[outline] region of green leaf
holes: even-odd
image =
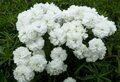
[[[82,63],[84,64],[80,65],[74,73],[74,75],[77,75],[81,69],[85,66],[86,63]]]
[[[5,63],[8,59],[3,59],[5,60],[0,61],[0,66]]]
[[[104,77],[101,78],[105,80],[105,82],[113,82],[109,79]]]
[[[5,54],[4,51],[4,49],[1,45],[0,47],[0,54],[3,54],[1,55]]]
[[[100,75],[99,76],[101,77],[106,76],[112,72],[113,71],[109,71]]]
[[[118,69],[117,71],[120,75],[120,60],[118,56],[117,58],[118,64]]]
[[[77,79],[82,80],[88,80],[96,78],[96,77],[92,75],[89,75],[84,77],[76,76]]]

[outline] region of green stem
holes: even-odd
[[[48,82],[52,82],[51,79],[51,78],[48,74]]]
[[[82,63],[84,64],[80,65],[74,73],[74,75],[77,75],[79,72],[81,68],[83,68],[86,63]]]
[[[56,82],[56,76],[54,76],[54,78],[53,82]]]

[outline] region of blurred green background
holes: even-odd
[[[45,71],[42,73],[36,73],[36,75],[34,79],[30,82],[61,82],[66,78],[69,76],[71,76],[77,79],[77,82],[120,82],[120,0],[0,0],[0,82],[18,82],[14,79],[13,72],[13,71],[15,68],[16,67],[13,61],[13,53],[12,55],[13,50],[19,46],[23,45],[24,44],[20,43],[18,37],[17,38],[18,33],[16,30],[16,25],[17,17],[18,13],[19,13],[28,9],[34,5],[36,3],[44,3],[48,2],[49,3],[53,3],[57,5],[61,9],[66,9],[70,6],[73,5],[77,5],[81,6],[85,5],[94,8],[92,7],[96,8],[100,15],[103,15],[108,17],[110,21],[111,20],[114,21],[117,27],[117,32],[113,35],[109,37],[104,39],[104,41],[108,50],[104,59],[105,60],[94,62],[96,63],[86,63],[85,60],[78,60],[74,57],[72,57],[71,52],[72,54],[71,50],[68,50],[68,54],[70,54],[67,61],[66,62],[68,65],[69,66],[68,71],[58,76],[54,76],[50,77]],[[48,52],[50,51],[46,51],[46,53]]]

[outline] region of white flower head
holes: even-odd
[[[103,38],[109,35],[110,29],[108,25],[106,25],[106,22],[100,22],[102,23],[98,23],[96,24],[94,29],[92,29],[92,31],[94,34],[96,36],[100,38]]]
[[[86,45],[82,44],[82,45],[78,47],[80,48],[75,49],[73,52],[75,56],[79,59],[83,59],[84,58],[84,54],[87,50],[87,49]]]
[[[13,52],[13,56],[14,54],[13,60],[14,58],[14,63],[16,63],[18,65],[26,64],[25,65],[27,64],[29,59],[31,56],[31,52],[25,47],[19,47],[14,51]]]
[[[32,10],[29,10],[25,11],[21,13],[19,13],[18,18],[18,20],[16,24],[17,30],[19,31],[23,30],[25,26],[30,25],[34,19],[34,14],[30,11]]]
[[[30,65],[31,69],[37,72],[42,72],[45,68],[47,64],[47,62],[44,56],[42,55],[37,54],[39,55],[34,55],[30,58],[29,63],[29,67]]]
[[[65,50],[60,47],[58,47],[54,48],[51,52],[51,55],[50,55],[53,60],[56,59],[58,59],[62,61],[66,60],[67,56],[67,54]]]
[[[33,51],[40,50],[44,47],[44,39],[41,37],[39,37],[33,41],[26,43],[26,45],[29,49]]]
[[[47,28],[48,28],[46,24],[42,21],[38,21],[40,20],[36,21],[30,25],[32,26],[30,27],[34,28],[34,31],[38,33],[37,34],[40,36],[42,36],[47,32]]]
[[[34,28],[33,28],[30,26],[25,26],[27,27],[23,28],[23,30],[19,31],[19,36],[18,34],[19,39],[22,43],[26,43],[34,40],[34,38],[35,40],[38,35]],[[29,29],[28,30],[28,28],[29,28]]]
[[[63,82],[76,82],[76,80],[74,78],[70,77],[66,78]]]
[[[93,51],[102,51],[106,50],[106,48],[103,41],[101,39],[97,38],[93,38],[93,39],[89,41],[89,49]]]
[[[54,4],[52,2],[51,4],[47,3],[43,4],[44,3],[38,3],[31,7],[30,9],[23,12],[18,15],[18,19],[16,25],[16,26],[18,33],[18,37],[20,41],[26,45],[26,47],[20,47],[13,51],[14,57],[13,56],[14,62],[18,67],[14,70],[14,75],[15,79],[19,82],[29,82],[34,76],[34,72],[32,71],[38,72],[42,72],[45,68],[47,72],[47,73],[51,75],[58,75],[62,73],[67,70],[67,65],[63,62],[67,59],[67,55],[66,50],[62,49],[62,47],[55,47],[51,52],[50,56],[52,60],[47,65],[47,61],[45,58],[45,52],[41,49],[44,49],[44,42],[45,44],[44,36],[45,34],[45,39],[48,32],[49,36],[50,37],[47,37],[54,46],[61,46],[65,44],[68,48],[72,49],[75,56],[79,59],[81,59],[86,58],[86,62],[95,62],[95,61],[103,59],[107,50],[104,43],[101,39],[111,35],[117,30],[114,22],[108,20],[108,18],[98,14],[98,13],[95,8],[91,8],[86,6],[77,6],[73,5],[71,6],[66,10],[62,10]],[[88,36],[89,30],[92,30],[93,33],[96,38],[94,38],[88,42],[89,46],[88,47],[84,44],[82,43],[86,43],[86,39],[90,36]],[[71,77],[69,77],[62,82],[76,82],[76,80]],[[32,56],[31,58],[31,53],[32,51]]]
[[[14,74],[14,78],[19,82],[27,82],[31,81],[34,77],[35,73],[34,75],[33,69],[32,71],[31,68],[27,66],[21,65],[17,67],[16,68],[13,73]]]
[[[66,71],[67,69],[67,65],[64,64],[64,62],[58,59],[54,59],[56,60],[51,60],[53,61],[49,62],[46,69],[48,74],[53,75],[58,75]]]
[[[50,37],[49,36],[50,42],[54,45],[61,45],[65,43],[66,41],[66,33],[64,32],[65,31],[60,28],[57,28],[53,30],[49,33]]]
[[[64,23],[62,27],[61,28],[66,32],[66,36],[67,40],[66,45],[67,46],[72,49],[75,49],[79,47],[82,43],[83,39],[86,39],[88,37],[88,33],[87,35],[86,30],[82,25],[81,21],[74,21],[70,22]]]
[[[88,49],[84,55],[86,57],[86,61],[89,62],[94,62],[99,59],[103,59],[105,55],[106,51],[106,48],[102,40],[98,38],[93,38],[93,39],[89,41],[89,45]]]
[[[117,30],[115,25],[114,22],[108,20],[108,18],[103,16],[98,16],[96,20],[96,23],[94,25],[94,29],[92,29],[93,34],[98,37],[100,38],[104,38],[113,34],[113,32],[114,34],[116,30]]]
[[[81,6],[81,11],[83,14],[82,20],[82,24],[88,29],[94,28],[95,27],[94,24],[96,23],[96,19],[97,20],[99,15],[98,14],[96,11],[96,9],[85,6],[83,6],[82,8]]]

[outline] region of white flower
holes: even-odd
[[[30,42],[26,43],[26,45],[30,50],[34,51],[42,49],[44,46],[44,39],[41,37],[38,38]]]
[[[49,13],[57,14],[61,12],[61,9],[60,11],[59,6],[58,8],[55,4],[51,3],[50,5],[49,3],[48,12]],[[48,3],[47,2],[47,4],[48,4]]]
[[[97,20],[96,18],[96,23],[94,25],[94,29],[92,29],[93,34],[98,37],[100,38],[104,38],[104,37],[112,35],[116,30],[116,26],[115,26],[114,22],[108,20],[108,18],[103,16],[98,16]]]
[[[38,33],[39,36],[43,36],[47,31],[47,25],[42,21],[35,21],[35,22],[31,24],[31,28],[35,28],[33,30]]]
[[[13,60],[14,58],[14,63],[16,63],[18,65],[26,64],[25,65],[27,64],[29,59],[31,56],[31,52],[25,47],[19,47],[14,51],[13,52],[13,56],[14,54]]]
[[[106,51],[106,48],[102,40],[101,39],[93,38],[93,39],[89,41],[89,45],[88,49],[84,55],[86,57],[86,61],[89,62],[94,62],[98,59],[103,59],[105,55]]]
[[[110,21],[108,21],[108,24],[110,28],[110,32],[109,35],[111,35],[115,33],[117,29],[114,22]]]
[[[49,36],[50,42],[54,45],[61,45],[65,43],[66,41],[66,33],[64,32],[65,31],[60,28],[57,28],[55,29],[49,33],[50,37]]]
[[[39,20],[40,18],[41,20],[44,15],[45,11],[44,4],[41,3],[37,4],[39,3],[36,4],[32,7],[30,8],[31,12],[33,12],[35,16],[35,18]]]
[[[103,38],[109,35],[110,29],[108,25],[107,26],[106,22],[101,22],[96,24],[94,29],[92,29],[92,31],[94,34],[96,36],[100,38]]]
[[[44,35],[45,35],[45,38],[49,38],[50,42],[55,46],[60,46],[65,45],[71,49],[72,49],[75,56],[79,59],[81,59],[86,58],[86,62],[95,62],[95,61],[103,59],[107,50],[104,43],[100,38],[104,38],[113,34],[117,30],[114,22],[108,20],[108,18],[98,14],[98,13],[95,8],[91,8],[86,6],[77,6],[73,5],[71,6],[66,10],[60,10],[57,6],[52,3],[51,4],[47,3],[43,4],[44,3],[38,3],[31,7],[30,9],[23,12],[18,15],[18,19],[16,25],[17,30],[18,32],[18,36],[21,42],[25,44],[26,47],[20,47],[13,51],[14,57],[13,56],[14,62],[18,67],[15,69],[14,73],[15,79],[16,79],[20,82],[29,82],[34,76],[34,72],[32,71],[41,72],[45,69],[46,69],[47,73],[51,75],[58,75],[62,73],[67,70],[67,65],[63,62],[67,59],[67,55],[66,50],[62,49],[62,47],[55,47],[51,52],[50,56],[52,60],[47,65],[47,61],[45,58],[45,52],[41,49],[44,49],[44,42],[45,44]],[[89,46],[88,47],[85,45],[88,40],[88,36],[87,32],[91,34],[88,30],[92,30],[93,33],[96,38],[94,38],[88,42]],[[76,82],[76,80],[71,77],[69,77],[62,82]],[[47,36],[44,34],[49,34],[49,36]],[[31,53],[32,51],[32,56],[31,58]]]
[[[78,36],[80,36],[84,39],[86,39],[88,37],[88,33],[87,35],[86,30],[83,26],[81,22],[82,21],[74,21],[66,23],[61,27],[64,31],[65,29],[65,32],[69,33],[70,32],[76,33],[77,35],[75,38]],[[78,39],[79,39],[79,38],[78,37]]]
[[[94,38],[88,42],[89,44],[89,49],[93,51],[102,51],[106,50],[106,48],[102,40],[98,38]]]
[[[109,36],[113,34],[114,34],[117,29],[114,22],[110,21],[107,19],[103,18],[102,21],[107,24],[103,27],[106,28],[104,27],[108,28],[107,27],[110,29],[109,34]]]
[[[31,12],[32,11],[36,14],[34,15],[38,15],[35,17],[39,17],[42,18],[38,21],[44,22],[47,27],[49,27],[53,25],[54,21],[55,15],[61,12],[61,11],[57,6],[52,3],[51,4],[47,3],[44,4],[40,3],[41,4],[36,4],[32,7],[34,8],[31,8]]]
[[[86,45],[82,44],[83,45],[79,46],[79,48],[74,50],[73,52],[75,56],[79,59],[83,59],[84,58],[84,54],[87,50],[87,49]]]
[[[28,82],[33,79],[35,74],[34,73],[29,67],[22,65],[19,66],[15,68],[17,69],[15,69],[13,75],[14,73],[14,78],[19,82]]]
[[[83,40],[79,35],[79,39],[76,37],[77,35],[73,33],[69,33],[67,40],[66,46],[67,46],[72,49],[76,49],[79,48],[82,44],[82,40]],[[75,36],[75,37],[74,38],[74,36]]]
[[[53,4],[47,4],[49,3],[44,4],[40,3],[41,4],[36,4],[31,8],[28,10],[23,12],[18,15],[18,20],[16,24],[17,30],[19,31],[19,35],[18,36],[21,42],[25,43],[29,43],[27,42],[35,40],[37,36],[41,36],[45,34],[47,31],[47,29],[50,25],[51,27],[51,23],[55,23],[54,22],[54,19],[56,14],[62,11],[58,8],[58,7]],[[53,26],[53,24],[52,25]]]
[[[90,29],[95,27],[96,20],[97,18],[97,14],[93,14],[93,13],[86,12],[85,14],[84,12],[84,16],[82,20],[82,24],[86,26],[87,29]]]
[[[67,39],[66,46],[67,46],[72,49],[75,49],[79,47],[82,43],[83,39],[85,39],[89,36],[88,35],[86,32],[86,28],[85,30],[80,21],[73,21],[71,22],[64,23],[62,27],[61,28],[65,31]]]
[[[67,65],[64,64],[64,62],[58,59],[54,59],[56,60],[51,60],[53,61],[49,62],[46,69],[48,74],[53,75],[58,75],[62,73],[67,70]]]
[[[38,35],[36,31],[35,33],[35,29],[30,26],[26,26],[23,30],[19,31],[19,35],[18,36],[21,42],[26,43],[34,40],[34,38],[35,40]],[[29,28],[29,29],[28,30],[28,28]]]
[[[54,48],[51,52],[50,58],[51,57],[54,61],[54,59],[58,59],[62,61],[66,60],[67,56],[67,54],[65,50],[60,47],[58,47]]]
[[[44,56],[42,55],[37,54],[39,55],[34,55],[30,58],[29,63],[29,65],[32,69],[33,70],[37,72],[42,72],[45,68],[47,64],[47,62]]]
[[[23,30],[26,25],[30,25],[34,20],[34,16],[33,12],[30,11],[32,10],[28,10],[26,11],[25,11],[21,13],[19,13],[18,18],[18,20],[16,24],[17,30],[19,31]]]
[[[76,82],[76,80],[74,78],[70,77],[66,78],[63,82]]]
[[[94,24],[96,23],[96,19],[98,19],[98,15],[99,16],[97,12],[96,13],[96,9],[85,6],[83,6],[82,8],[81,6],[81,11],[83,14],[82,20],[82,24],[88,29],[94,28]]]

